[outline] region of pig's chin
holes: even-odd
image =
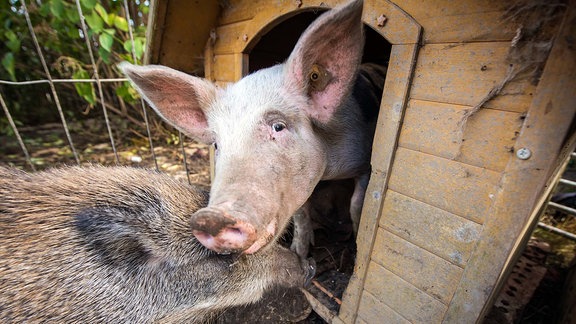
[[[257,252],[267,245],[273,240],[275,239],[277,228],[278,223],[276,219],[273,219],[266,227],[265,232],[247,249],[242,254],[253,254]]]

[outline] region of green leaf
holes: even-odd
[[[114,26],[120,30],[126,32],[128,32],[128,23],[126,19],[122,17],[119,16],[115,16],[114,21]]]
[[[98,13],[103,20],[108,24],[109,18],[108,19],[108,14],[105,9],[101,4],[97,3],[95,7],[94,6],[94,11]]]
[[[10,50],[11,51],[15,53],[19,52],[21,43],[19,38],[18,37],[12,30],[8,30],[4,34],[7,40],[5,43],[6,45]]]
[[[111,13],[109,14],[108,14],[106,22],[108,26],[109,26],[113,27],[115,22],[115,18],[117,17],[116,14],[112,13]]]
[[[68,20],[69,21],[74,24],[76,24],[80,22],[80,19],[79,14],[75,6],[72,8],[68,8],[65,10],[66,16]]]
[[[97,3],[97,0],[80,0],[82,6],[89,10],[93,9]]]
[[[15,70],[15,61],[14,56],[12,52],[7,52],[4,56],[1,62],[1,63],[4,68],[9,74],[12,81],[16,81]]]
[[[92,83],[78,82],[79,83],[74,83],[74,85],[78,94],[90,104],[92,105],[96,104],[96,100],[95,91],[94,87]],[[76,79],[89,79],[90,77],[87,71],[82,69],[78,69],[80,70],[75,71],[71,78]]]
[[[140,98],[138,93],[128,82],[124,82],[122,85],[117,88],[116,89],[116,94],[120,97],[125,101],[131,104],[132,104],[136,103],[139,98]]]
[[[138,60],[140,60],[142,57],[144,53],[145,47],[145,38],[143,37],[135,37],[134,43],[135,53]]]
[[[105,32],[99,35],[99,42],[101,46],[101,48],[105,49],[107,52],[111,52],[111,49],[114,41],[113,36]]]
[[[96,12],[92,12],[90,15],[86,15],[85,18],[88,25],[92,30],[95,33],[100,33],[103,29],[104,22]]]
[[[56,17],[61,19],[64,13],[64,4],[62,0],[52,0],[50,8],[51,13]]]
[[[111,52],[105,50],[104,48],[100,47],[98,50],[99,57],[103,60],[103,62],[107,64],[111,64],[110,57]]]

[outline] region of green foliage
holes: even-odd
[[[115,66],[122,61],[129,61],[133,63],[142,63],[145,45],[145,28],[149,2],[144,0],[128,0],[131,20],[127,21],[123,0],[79,0],[87,29],[87,36],[83,32],[76,0],[36,0],[25,2],[36,35],[53,78],[90,79],[94,72],[86,45],[86,36],[90,39],[100,78],[114,78],[123,77]],[[42,66],[28,28],[20,0],[2,0],[0,6],[0,79],[18,81],[45,79],[46,75]],[[50,94],[43,89],[27,87],[28,93],[13,94],[6,87],[3,94],[13,100],[10,104],[11,112],[18,114],[16,106],[27,107],[37,107],[40,101],[51,101]],[[62,86],[71,88],[91,109],[100,98],[96,95],[94,83],[84,82]],[[137,103],[138,94],[126,83],[120,86],[112,84],[105,84],[104,92],[117,95],[128,103]],[[64,102],[77,100],[71,95],[59,94]],[[134,41],[130,39],[129,26],[132,26]],[[44,119],[38,115],[36,119]]]

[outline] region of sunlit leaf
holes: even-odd
[[[143,37],[136,37],[134,41],[134,46],[135,52],[137,59],[141,59],[144,53],[145,47],[145,38]]]
[[[90,104],[93,105],[96,103],[95,91],[94,87],[92,83],[78,82],[74,83],[77,93]],[[75,71],[71,78],[76,79],[89,79],[90,77],[87,71],[83,70],[84,69],[80,69]]]
[[[114,26],[120,30],[126,32],[128,32],[128,23],[126,19],[122,17],[118,16],[115,16],[114,22]]]
[[[102,19],[96,12],[92,12],[90,15],[86,15],[85,18],[88,25],[92,30],[93,32],[98,33],[102,31],[103,30],[103,26],[104,24]]]
[[[94,11],[98,13],[103,20],[108,24],[109,19],[108,18],[108,14],[105,8],[99,3],[97,3],[94,8]]]
[[[104,32],[100,34],[99,38],[99,42],[102,48],[106,50],[107,52],[111,52],[112,46],[114,41],[113,36],[106,32]]]

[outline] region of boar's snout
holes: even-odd
[[[231,216],[221,211],[209,208],[203,208],[192,215],[191,221],[191,225],[194,235],[203,246],[220,254],[225,254],[241,252],[249,248],[256,240],[256,230],[250,223],[235,219]]]

